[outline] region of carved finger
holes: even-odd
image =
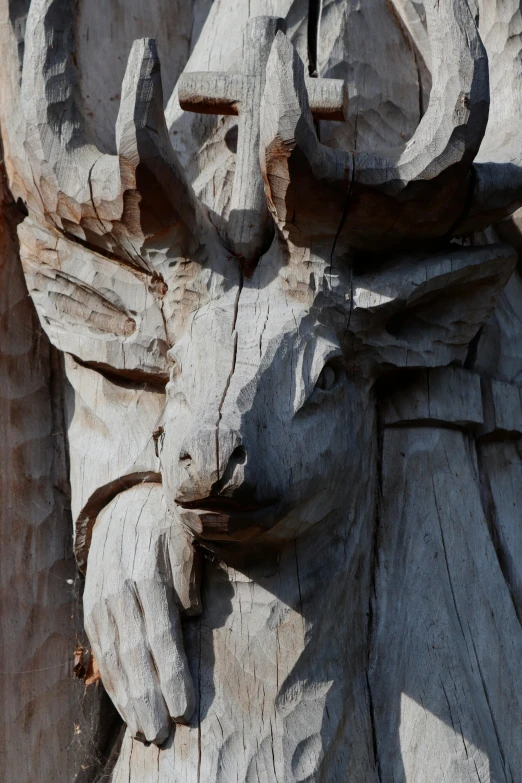
[[[86,590],[84,594],[84,619],[85,629],[98,665],[101,678],[105,689],[116,707],[124,722],[128,725],[131,732],[134,736],[139,732],[139,721],[133,706],[128,697],[129,689],[129,682],[118,652],[119,638],[118,623],[106,600],[98,596],[95,591],[100,586],[93,578],[90,583],[86,583]]]
[[[195,551],[186,531],[178,520],[173,520],[167,539],[167,560],[170,567],[174,589],[182,614],[190,617],[201,614],[200,582],[201,556],[200,552]]]
[[[120,504],[125,510],[131,504],[132,515],[138,515],[138,523],[132,537],[132,529],[127,535],[122,555],[128,572],[136,583],[149,579],[155,574],[163,581],[173,587],[177,603],[182,613],[191,616],[199,614],[201,610],[199,591],[199,553],[195,552],[186,530],[177,517],[168,510],[165,500],[163,486],[156,484],[145,484],[126,493],[126,497],[121,499]]]
[[[164,581],[151,579],[141,581],[137,586],[139,599],[143,608],[148,640],[152,656],[156,665],[162,692],[171,717],[178,722],[186,722],[191,718],[195,707],[195,694],[184,646],[178,605],[172,587]]]
[[[110,612],[114,619],[115,636],[107,639],[108,645],[103,645],[103,657],[106,662],[110,661],[119,683],[125,679],[127,683],[120,701],[122,714],[131,721],[135,718],[135,724],[127,722],[134,736],[138,739],[160,745],[166,740],[170,733],[171,723],[166,703],[161,691],[160,683],[153,658],[148,647],[143,612],[135,591],[130,581],[126,581],[119,595],[109,598]]]
[[[117,567],[116,559],[118,548],[121,552],[123,527],[117,515],[113,515],[110,506],[100,514],[93,531],[92,543],[83,599],[85,629],[92,649],[95,655],[104,687],[124,720],[136,732],[138,728],[138,722],[134,712],[127,703],[127,677],[116,652],[115,642],[118,637],[118,622],[108,607],[107,596],[121,592],[124,580]]]
[[[133,736],[137,734],[139,730],[138,718],[133,707],[128,698],[128,678],[119,658],[115,641],[118,637],[118,630],[116,621],[111,611],[104,607],[100,607],[98,611],[85,620],[85,625],[98,666],[104,687],[117,709],[123,720],[128,726]]]

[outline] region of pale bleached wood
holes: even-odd
[[[474,167],[476,176],[469,219],[464,221],[463,231],[479,223],[477,219],[483,212],[482,225],[497,221],[502,216],[512,211],[521,204],[522,168],[520,137],[518,130],[522,109],[520,79],[522,74],[520,54],[522,50],[521,15],[520,4],[513,0],[479,0],[478,5],[479,30],[488,54],[490,66],[491,106],[487,130]]]
[[[350,322],[351,329],[359,336],[362,344],[355,355],[361,364],[366,360],[379,364],[381,369],[387,365],[400,367],[445,365],[457,361],[461,364],[465,361],[471,341],[492,312],[503,289],[513,272],[515,260],[513,249],[505,245],[492,244],[473,248],[458,248],[452,245],[447,252],[426,255],[404,256],[391,260],[375,272],[353,276],[350,291],[353,306]],[[489,293],[479,292],[483,280]]]
[[[418,48],[419,53],[429,71],[431,72],[432,66],[432,59],[431,48],[425,24],[425,20],[421,16],[423,9],[422,5],[406,0],[395,0],[394,6],[409,34]]]
[[[391,5],[384,0],[369,0],[364,6],[348,3],[325,2],[320,29],[320,76],[346,80],[352,92],[347,123],[321,123],[321,139],[331,146],[364,150],[381,149],[400,145],[413,134],[424,111],[429,91],[429,75],[419,68],[415,46],[404,32]],[[235,154],[229,137],[235,133],[235,120],[188,116],[180,109],[176,89],[168,104],[166,114],[173,144],[187,170],[196,190],[206,204],[217,214],[228,215],[235,165]],[[306,0],[290,3],[285,0],[251,1],[247,6],[226,0],[213,4],[207,25],[187,65],[186,71],[217,71],[238,72],[241,66],[242,33],[248,15],[272,14],[286,19],[287,32],[303,60],[307,62],[307,26],[308,4]]]
[[[75,553],[79,567],[85,572],[92,529],[99,512],[114,496],[135,484],[159,480],[159,465],[155,436],[160,426],[165,397],[163,388],[115,378],[108,378],[79,364],[71,356],[66,356],[66,374],[72,388],[66,400],[68,421],[70,470],[73,521],[75,528]]]
[[[203,117],[186,113],[180,108],[177,87],[170,96],[166,109],[166,119],[171,135],[172,143],[198,193],[215,213],[221,214],[230,199],[235,167],[235,155],[226,147],[225,136],[235,123],[215,116]],[[214,72],[241,73],[243,57],[243,36],[249,18],[264,15],[285,18],[289,34],[298,35],[298,30],[306,26],[307,0],[298,0],[297,4],[288,0],[253,0],[248,4],[227,0],[219,0],[212,3],[206,23],[185,68],[187,72]],[[303,54],[306,50],[306,36],[300,36],[300,43]],[[208,186],[202,190],[197,181],[199,176]],[[293,8],[296,18],[288,18]]]
[[[339,125],[320,123],[319,136],[322,143],[338,148],[371,152],[399,147],[413,135],[428,105],[431,82],[430,72],[423,63],[423,44],[417,38],[412,38],[402,20],[399,3],[389,3],[382,0],[368,0],[364,5],[323,0],[318,49],[318,72],[320,76],[342,78],[347,82],[350,95],[347,122]],[[302,51],[297,49],[305,62]]]
[[[198,613],[199,607],[198,589],[195,583],[193,550],[180,524],[169,515],[160,484],[143,484],[120,494],[102,511],[97,519],[84,596],[85,624],[107,689],[134,736],[161,744],[171,731],[169,716],[183,722],[192,716],[195,704],[194,690],[181,635],[180,612]]]
[[[370,602],[365,568],[369,568],[375,494],[364,488],[375,479],[373,405],[369,388],[353,378],[353,354],[347,356],[348,375],[330,389],[327,374],[319,385],[325,363],[339,355],[334,329],[344,331],[346,322],[317,335],[309,314],[327,267],[315,256],[310,267],[293,269],[293,279],[281,266],[280,251],[275,243],[250,280],[245,278],[239,297],[235,286],[193,314],[186,326],[186,338],[177,341],[174,354],[178,369],[170,384],[159,449],[164,490],[172,508],[181,506],[183,523],[230,565],[205,563],[202,620],[185,633],[185,645],[197,688],[198,705],[188,728],[179,726],[161,751],[133,742],[131,734],[144,731],[132,722],[115,773],[115,780],[168,780],[174,769],[184,781],[197,781],[198,773],[211,780],[249,780],[260,768],[268,779],[301,780],[312,774],[366,781],[372,777],[371,708],[364,696],[364,650],[348,646],[341,632],[367,620],[355,609]],[[327,547],[320,559],[328,573],[357,581],[357,588],[346,587],[341,593],[349,599],[342,626],[323,609],[324,592],[315,590],[319,550]],[[255,518],[232,518],[225,500],[246,497],[251,502],[283,495],[291,507],[284,514],[266,515],[261,530],[255,529]],[[461,305],[461,321],[446,320],[447,287],[454,281],[438,258],[439,288],[437,319],[458,334],[466,318]],[[402,266],[396,280],[400,291],[408,287],[404,270],[427,277],[420,263]],[[364,532],[355,533],[350,510],[366,508]],[[477,257],[459,251],[463,270],[466,259],[472,289]],[[231,540],[244,542],[246,560],[219,545]],[[345,563],[352,546],[360,546],[360,572]],[[330,305],[337,311],[349,289],[343,289],[339,280]],[[349,675],[353,695],[338,692],[349,683],[335,674],[337,662]],[[472,313],[484,301],[481,284],[467,303]],[[263,553],[262,542],[278,542],[279,560]],[[217,491],[225,506],[221,509],[204,500]],[[126,613],[114,612],[113,624],[126,629]],[[296,372],[305,384],[293,393],[281,394],[282,389],[292,390]],[[331,401],[333,417],[325,421],[318,414]],[[371,313],[376,301],[367,296],[358,302]],[[267,410],[280,422],[277,428],[266,426]],[[117,676],[118,662],[109,659],[105,666]],[[303,290],[312,267],[317,282]],[[296,609],[296,617],[279,607],[279,602]],[[338,440],[340,429],[352,433],[349,439]],[[234,455],[239,444],[246,450],[246,458]],[[115,570],[103,561],[97,573]],[[332,621],[337,631],[325,631],[323,624]],[[311,498],[302,487],[312,480]],[[330,676],[338,687],[322,685]],[[347,301],[345,318],[354,319]],[[155,737],[163,738],[162,728],[155,727]],[[295,450],[298,443],[301,456],[296,464]],[[248,560],[249,539],[254,557]],[[279,660],[283,638],[288,640]]]
[[[312,256],[306,264],[283,265],[285,249],[276,241],[251,278],[239,281],[236,266],[228,264],[225,284],[219,282],[222,273],[217,270],[213,296],[189,311],[170,355],[174,371],[167,393],[168,406],[161,420],[163,431],[157,442],[164,488],[172,509],[181,503],[183,522],[192,532],[217,546],[223,540],[274,542],[280,547],[320,521],[334,502],[344,513],[355,498],[339,494],[349,488],[343,478],[348,470],[356,486],[359,461],[372,458],[371,397],[368,384],[352,380],[355,366],[362,377],[369,367],[407,363],[415,354],[428,364],[461,355],[468,341],[492,308],[514,264],[511,249],[500,246],[456,250],[451,254],[399,259],[372,275],[328,277],[329,259]],[[137,392],[119,390],[109,379],[95,380],[92,367],[78,368],[76,426],[70,432],[79,454],[73,454],[73,470],[90,477],[73,483],[75,509],[82,508],[81,491],[92,497],[94,488],[134,469],[120,415],[125,414],[127,424],[132,421],[134,403],[143,413]],[[225,498],[250,497],[254,487],[263,500],[285,496],[289,511],[235,519],[224,509],[198,509],[200,502],[217,490]],[[355,748],[346,763],[363,782],[369,775],[368,705],[355,709],[363,723],[347,725],[342,744]],[[305,718],[299,728],[304,745],[295,748],[295,780],[307,771],[327,769],[329,738],[308,740]],[[247,775],[253,757],[215,739],[217,729],[211,729],[205,759],[210,775],[218,775],[215,765],[220,753],[227,753],[226,774]],[[114,696],[133,733],[161,741],[170,724],[159,706],[151,713],[126,715],[126,701]],[[185,751],[173,744],[168,769],[186,767],[187,780],[196,774],[193,766],[200,732],[192,722],[192,728],[175,732]],[[113,610],[111,624],[103,634],[105,678],[118,677],[119,661],[104,644],[120,627],[126,636],[127,611]],[[329,374],[341,373],[331,388],[328,374],[321,380],[325,363],[343,357],[339,335],[348,333],[365,344],[365,351],[349,348],[344,360],[345,370],[329,368]],[[156,751],[134,750],[130,773],[140,781],[157,768]],[[278,742],[266,748],[280,754],[280,769],[287,770],[287,752],[293,741],[284,722]],[[224,680],[216,708],[236,711],[238,694]],[[416,326],[396,334],[382,327],[398,314],[407,318],[410,309]],[[103,434],[112,448],[96,438],[96,426],[84,418],[85,402],[104,421]],[[248,748],[261,744],[265,723],[252,721]],[[153,415],[147,425],[146,414],[139,426],[151,459]],[[113,561],[98,557],[93,571],[98,577],[107,570],[116,578]],[[246,622],[238,628],[231,612],[238,647],[253,633]],[[448,294],[466,285],[467,295],[458,299],[458,319]],[[320,305],[327,330],[320,330],[309,314]],[[299,480],[293,467],[296,442],[302,445]],[[307,649],[302,635],[290,643],[297,657]],[[124,750],[115,775],[127,775],[129,761]],[[222,603],[220,578],[214,595],[210,586],[207,600]],[[270,624],[261,649],[278,641]],[[322,409],[330,403],[339,417],[322,418]],[[278,427],[266,427],[267,410],[277,417]],[[424,302],[423,321],[415,320],[417,302]],[[126,538],[125,523],[135,526],[135,517],[126,515],[120,534]],[[256,677],[265,682],[261,660],[255,662]],[[360,475],[374,476],[375,464],[366,464]],[[227,673],[231,666],[225,650],[220,671]],[[362,700],[361,669],[353,682]],[[326,472],[322,481],[316,476],[320,443],[319,463]],[[352,432],[352,438],[339,441],[338,431]],[[303,488],[311,481],[315,490],[309,498]],[[158,410],[161,395],[157,393],[150,411]],[[89,469],[89,459],[99,460],[99,467]],[[247,434],[266,431],[259,441]],[[323,293],[326,280],[331,287],[326,301]],[[103,546],[94,529],[93,538],[97,547]],[[246,459],[236,452],[239,445],[246,450]],[[283,586],[290,577],[280,570]],[[293,418],[302,409],[309,412],[301,418]],[[372,509],[375,494],[366,494]],[[202,281],[208,278],[209,270],[201,270]],[[249,622],[258,623],[255,609]],[[362,621],[353,615],[348,624]],[[335,708],[336,720],[345,720]],[[302,383],[295,387],[296,372]],[[75,328],[82,330],[79,315]]]
[[[204,72],[184,72],[180,77],[177,87],[180,106],[184,111],[206,114],[220,114],[234,116],[239,115],[247,93],[246,86],[248,79],[255,78],[255,75],[250,75]],[[305,77],[311,113],[314,119],[341,121],[346,119],[348,104],[347,85],[342,79],[318,79]],[[243,110],[248,112],[246,105]]]
[[[116,153],[115,128],[127,58],[134,40],[145,37],[155,39],[162,64],[162,77],[164,81],[165,99],[169,97],[190,53],[197,31],[193,31],[193,20],[195,13],[208,12],[208,0],[187,3],[182,0],[131,0],[124,3],[107,3],[102,0],[80,0],[76,14],[76,53],[80,88],[82,93],[87,130],[100,149]],[[110,45],[106,44],[110,35]]]
[[[163,310],[163,303],[166,287],[159,279],[156,286],[148,273],[106,261],[104,257],[44,228],[26,221],[20,228],[21,254],[29,287],[43,323],[55,345],[85,362],[121,371],[131,377],[143,378],[147,375],[161,383],[168,379],[167,351],[170,343]]]
[[[273,231],[273,225],[267,210],[259,159],[261,101],[265,84],[266,65],[275,36],[286,27],[284,20],[273,17],[255,17],[247,23],[244,44],[244,57],[240,74],[212,73],[201,72],[182,74],[178,84],[178,99],[182,110],[206,114],[239,115],[236,164],[227,232],[227,243],[235,255],[243,259],[251,266],[262,252],[268,248]],[[315,119],[345,120],[348,101],[346,85],[340,80],[323,80],[307,79],[306,83],[310,91],[310,111]]]
[[[372,507],[370,492],[367,501],[358,504],[361,512],[349,538],[327,523],[323,532],[285,547],[278,557],[266,557],[245,567],[206,562],[204,566],[203,613],[197,625],[184,636],[197,687],[198,706],[189,727],[179,726],[161,751],[153,746],[146,748],[126,736],[113,781],[170,781],[173,774],[187,783],[205,779],[224,783],[229,780],[300,781],[316,777],[376,782],[365,680],[365,634],[371,525],[367,524]],[[341,628],[328,608],[339,573],[344,574],[338,607],[345,620]],[[318,575],[324,587],[320,592],[316,588]],[[324,638],[331,640],[327,651],[323,651]],[[349,669],[351,677],[341,677],[341,671]],[[347,643],[348,638],[361,640],[359,644]],[[358,491],[364,492],[368,475]]]
[[[435,79],[430,108],[409,143],[422,110],[423,78],[407,33],[387,50],[368,52],[402,25],[377,0],[361,13],[325,4],[324,75],[344,78],[354,63],[345,61],[347,24],[368,41],[357,50],[371,74],[350,80],[348,114],[366,107],[356,153],[362,180],[348,175],[342,140],[351,129],[326,134],[331,147],[319,144],[306,101],[321,83],[305,77],[306,3],[216,1],[191,60],[196,71],[240,73],[243,60],[256,62],[256,51],[244,51],[245,32],[278,27],[276,20],[246,20],[260,13],[286,17],[288,39],[278,32],[269,62],[261,121],[266,137],[260,151],[270,165],[291,152],[290,176],[272,170],[268,193],[283,235],[256,245],[243,269],[227,248],[226,233],[271,223],[258,187],[258,94],[240,135],[236,166],[230,120],[195,116],[177,123],[171,99],[167,123],[182,163],[172,153],[164,119],[158,60],[152,40],[136,41],[128,60],[116,130],[118,155],[108,159],[85,144],[80,120],[62,126],[79,141],[66,149],[52,124],[57,99],[67,97],[73,81],[60,77],[52,94],[41,23],[66,6],[63,0],[33,0],[24,90],[35,85],[42,104],[25,103],[29,125],[23,136],[33,175],[46,168],[52,219],[38,211],[36,185],[28,183],[31,217],[21,230],[26,274],[41,320],[54,343],[77,358],[68,361],[74,392],[69,398],[73,501],[82,567],[87,560],[87,623],[104,677],[129,728],[113,780],[138,783],[182,781],[374,781],[394,778],[466,780],[475,773],[508,783],[507,764],[518,770],[519,638],[498,548],[491,546],[496,522],[489,512],[487,529],[476,480],[484,466],[456,427],[476,425],[481,419],[476,376],[450,363],[476,368],[485,352],[478,330],[491,314],[513,269],[516,253],[489,237],[485,247],[429,244],[432,235],[449,240],[470,193],[470,166],[485,127],[485,57],[467,5],[449,1],[428,7]],[[394,424],[428,424],[405,429],[380,460],[372,386],[382,371],[433,367],[434,399],[406,396],[393,403]],[[186,621],[182,643],[176,599],[195,587],[191,545],[170,516],[175,514],[209,556],[204,566],[202,618]],[[372,577],[391,547],[399,574],[387,592],[377,571],[374,617],[385,624],[384,660],[368,690]],[[383,162],[384,186],[402,188],[410,174],[398,171],[413,148],[419,179],[401,202],[369,191],[377,182],[365,177],[381,150],[394,147],[405,134],[396,169]],[[443,595],[436,608],[444,648],[430,670],[417,605],[423,596]],[[397,707],[396,678],[383,676],[395,660],[405,682],[413,671],[401,653],[411,627],[419,648],[413,663],[422,671]],[[432,561],[425,562],[421,532],[433,533],[439,523],[453,548],[445,572],[440,541]],[[382,512],[406,517],[383,541],[375,521],[379,472],[387,500]],[[73,14],[54,21],[72,34],[54,53],[53,64],[71,65]],[[416,250],[390,259],[384,242],[421,238]],[[409,551],[394,547],[396,534],[412,529],[411,573],[399,569]],[[454,670],[462,698],[439,700]],[[83,162],[95,160],[83,215]],[[119,209],[107,198],[117,157]],[[498,364],[518,361],[516,333]],[[90,184],[104,224],[92,224]],[[435,707],[424,734],[425,691]],[[295,137],[312,162],[312,171],[292,147]],[[353,254],[351,245],[372,246],[380,255]],[[402,451],[415,465],[408,475],[400,474]],[[167,538],[172,551],[185,553],[165,568]],[[454,599],[448,591],[448,572],[460,580]],[[196,710],[192,715],[188,667],[196,688]],[[433,33],[436,14],[445,21],[444,38]],[[160,751],[132,737],[167,742]],[[513,437],[516,429],[501,427],[488,434]],[[375,106],[388,106],[374,122],[368,119]],[[407,581],[420,573],[424,581],[417,591]],[[172,734],[172,719],[191,719]],[[498,421],[509,412],[501,394]],[[234,167],[242,186],[232,189]],[[159,651],[159,670],[149,650]],[[498,637],[497,616],[507,639]],[[502,499],[507,509],[514,487]],[[399,612],[411,595],[409,612]],[[337,178],[337,202],[330,197]]]
[[[275,35],[284,22],[276,17],[261,16],[250,18],[245,29],[243,47],[243,67],[240,73],[245,79],[235,99],[239,112],[237,157],[227,236],[232,252],[253,264],[270,242],[273,226],[268,213],[259,166],[259,117],[261,100],[265,84],[266,65]],[[202,84],[203,76],[195,89],[221,100],[221,95],[212,96],[210,92],[211,84]],[[185,96],[182,75],[181,80],[181,102]],[[225,88],[225,98],[229,93],[233,86]],[[190,108],[192,103],[188,100],[185,108]]]
[[[151,233],[167,234],[164,241],[174,254],[193,247],[199,223],[204,220],[169,142],[163,112],[163,96],[156,48],[152,39],[143,39],[135,42],[129,56],[116,127],[117,155],[102,154],[86,135],[81,106],[77,102],[77,80],[74,63],[74,13],[70,0],[34,0],[28,15],[21,94],[26,124],[26,150],[38,198],[30,200],[40,221],[47,221],[65,233],[99,245],[129,262],[147,268],[147,250],[142,247]],[[136,179],[139,165],[148,172],[138,185]],[[48,50],[53,53],[52,67],[47,62]],[[52,48],[48,49],[48,36],[53,40]]]
[[[289,41],[282,33],[278,33],[267,66],[267,84],[262,104],[261,163],[269,204],[281,227],[294,227],[295,235],[306,229],[310,216],[306,203],[307,194],[322,189],[326,208],[316,215],[316,221],[332,225],[332,239],[337,233],[349,189],[360,186],[377,191],[366,203],[363,191],[350,210],[350,216],[344,226],[346,234],[354,222],[350,244],[392,243],[402,237],[449,230],[455,221],[455,211],[463,210],[469,166],[478,150],[486,127],[489,101],[487,58],[468,7],[456,2],[427,4],[428,27],[433,41],[433,82],[429,105],[413,137],[400,150],[381,155],[330,149],[318,141],[312,121],[307,97],[303,63]],[[414,217],[409,211],[407,188],[414,181],[414,199],[418,199],[423,190],[430,203],[428,221],[422,221],[422,208],[417,203]],[[443,28],[446,32],[444,47],[439,33]],[[444,171],[453,166],[452,176],[444,177]],[[394,198],[401,193],[401,205],[394,205]],[[378,191],[383,191],[387,197],[378,199]],[[299,181],[299,195],[294,191]]]

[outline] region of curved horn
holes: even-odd
[[[486,54],[467,3],[463,0],[429,0],[426,4],[429,34],[432,45],[433,83],[428,109],[412,138],[400,149],[381,154],[353,153],[328,148],[318,142],[308,104],[303,65],[288,39],[278,33],[268,62],[261,141],[261,161],[269,203],[279,223],[294,241],[299,242],[300,236],[320,233],[330,236],[338,231],[348,192],[352,196],[342,236],[349,244],[382,246],[383,241],[391,243],[411,238],[445,235],[464,208],[468,191],[469,170],[486,129],[489,103],[488,63]],[[316,206],[308,208],[299,194],[306,193],[305,178]],[[327,206],[323,209],[316,207],[322,202]]]
[[[83,120],[77,101],[78,86],[74,61],[74,17],[71,0],[34,0],[28,14],[22,84],[22,103],[27,123],[26,148],[30,156],[33,172],[40,172],[35,182],[46,210],[52,215],[79,223],[83,217],[96,218],[98,207],[103,211],[103,218],[116,219],[121,213],[121,198],[118,156],[103,154],[86,139]],[[110,215],[107,210],[109,205],[113,205]]]
[[[482,228],[501,219],[522,205],[522,135],[520,129],[522,118],[522,16],[519,0],[482,0],[479,4],[479,29],[488,53],[490,62],[490,78],[493,88],[490,120],[485,137],[474,164],[475,182],[469,210],[457,228],[459,233],[468,233]],[[510,242],[513,238],[520,247],[520,239],[508,232]],[[521,223],[518,214],[514,222]]]
[[[74,17],[72,0],[33,0],[28,16],[22,85],[22,100],[27,126],[25,146],[41,202],[43,217],[51,220],[58,229],[90,241],[135,262],[142,263],[142,243],[152,235],[175,228],[175,242],[196,232],[200,208],[171,147],[163,114],[163,100],[159,62],[154,42],[150,39],[137,40],[132,47],[122,88],[122,95],[117,124],[117,155],[104,154],[87,139],[78,98],[79,91],[74,60]]]
[[[132,236],[145,237],[154,236],[157,242],[159,235],[166,233],[172,244],[172,231],[177,238],[173,244],[187,249],[208,225],[206,214],[188,182],[172,147],[164,115],[160,65],[154,39],[141,39],[134,42],[130,54],[122,86],[120,108],[116,124],[116,143],[120,166],[121,188],[124,195],[124,209],[121,222],[125,232]]]

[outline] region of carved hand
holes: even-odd
[[[195,704],[194,689],[183,644],[180,613],[197,614],[199,610],[194,551],[180,523],[167,509],[161,484],[141,484],[119,495],[101,512],[94,527],[88,564],[84,597],[85,626],[105,687],[133,735],[140,740],[160,744],[169,736],[172,720],[184,722],[191,718]]]

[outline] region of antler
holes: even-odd
[[[164,242],[182,252],[197,236],[205,217],[178,163],[170,143],[163,112],[163,99],[159,62],[154,41],[150,39],[137,40],[132,47],[122,88],[121,104],[116,127],[117,155],[104,154],[87,140],[80,106],[77,101],[78,88],[74,60],[74,18],[72,0],[33,0],[28,17],[22,87],[22,100],[27,123],[26,148],[41,204],[36,208],[60,230],[103,247],[132,262],[147,266],[143,244],[152,236],[165,235]]]
[[[345,225],[338,239],[343,244],[378,247],[403,241],[447,235],[464,209],[469,191],[469,171],[485,132],[488,116],[489,90],[487,57],[468,6],[464,0],[429,0],[425,5],[432,51],[433,84],[428,108],[413,137],[400,149],[381,155],[354,153],[328,148],[318,142],[309,108],[302,62],[290,42],[282,33],[278,33],[269,59],[262,112],[261,159],[267,197],[272,211],[280,226],[296,245],[312,237],[330,240]],[[345,211],[348,193],[351,201]]]

